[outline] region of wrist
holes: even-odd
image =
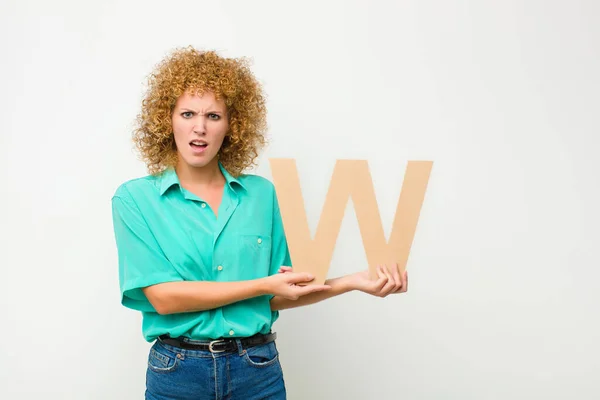
[[[356,290],[357,288],[352,278],[352,275],[347,275],[335,278],[326,281],[325,284],[330,285],[332,289],[336,294],[340,294]]]
[[[257,291],[259,296],[266,295],[273,295],[270,283],[269,277],[263,277],[265,278],[260,278],[256,280],[256,289]]]

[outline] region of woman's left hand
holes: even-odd
[[[397,264],[392,264],[391,267],[384,266],[377,266],[376,270],[378,279],[372,280],[369,276],[369,272],[368,270],[356,273],[349,276],[350,285],[352,289],[359,290],[368,294],[379,297],[385,297],[390,294],[401,293],[407,292],[408,288],[408,276],[406,271],[401,275]]]

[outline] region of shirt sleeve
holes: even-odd
[[[183,279],[165,256],[134,200],[123,191],[120,192],[124,194],[115,195],[112,199],[112,209],[114,233],[117,247],[119,270],[119,280],[121,295],[121,303],[126,307],[140,311],[155,312],[154,308],[143,293],[142,288],[155,284],[172,281],[182,281]]]

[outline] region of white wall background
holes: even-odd
[[[0,399],[142,399],[148,344],[142,340],[139,315],[120,306],[109,198],[120,182],[146,173],[132,150],[130,135],[147,74],[169,49],[187,45],[216,49],[229,56],[250,56],[269,97],[271,143],[256,172],[270,178],[269,157],[297,158],[311,227],[315,229],[336,158],[369,159],[385,228],[388,234],[407,160],[434,160],[433,170],[409,262],[410,293],[382,300],[354,293],[306,308],[285,311],[276,326],[290,399],[600,399],[599,291],[600,193],[599,129],[600,85],[600,5],[599,1],[537,0],[276,1],[86,2],[14,0],[0,4],[0,62],[1,235]],[[348,207],[330,272],[333,277],[367,268],[352,205]]]

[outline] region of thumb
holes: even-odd
[[[285,275],[289,277],[288,282],[292,283],[309,282],[313,280],[314,279],[314,275],[307,273],[286,273]]]
[[[316,292],[325,291],[331,289],[331,285],[307,285],[305,286],[301,286],[299,290],[300,290],[300,294],[301,296],[312,293]]]

